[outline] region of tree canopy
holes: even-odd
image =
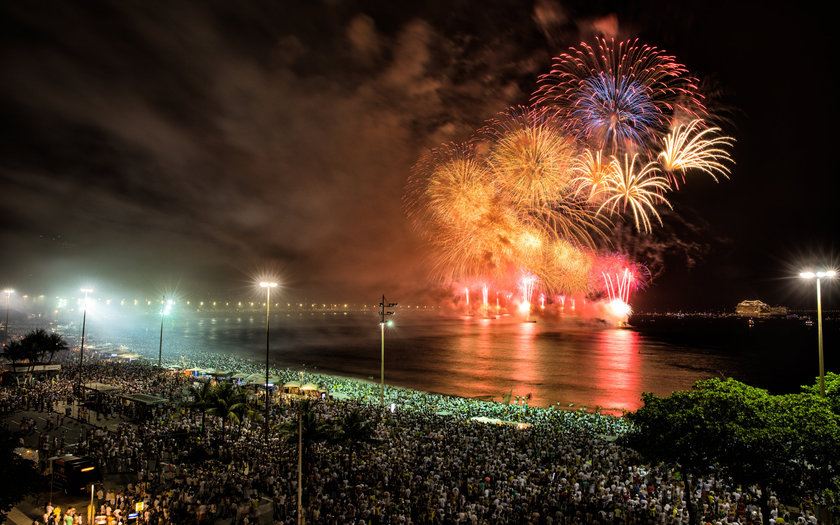
[[[68,346],[61,335],[47,331],[43,329],[37,329],[27,334],[22,338],[12,340],[5,346],[4,357],[12,363],[20,363],[24,362],[33,363],[42,363],[48,356],[50,361],[56,353],[66,350]]]
[[[34,462],[23,458],[15,452],[16,442],[13,436],[6,431],[0,430],[0,463],[3,474],[0,478],[0,523],[4,522],[9,511],[27,495],[43,491],[47,486],[46,478],[38,473]]]
[[[627,443],[651,461],[677,463],[686,473],[697,476],[715,470],[728,474],[739,483],[759,486],[763,489],[771,488],[782,497],[801,497],[819,494],[831,496],[840,486],[840,418],[827,399],[809,392],[785,395],[771,395],[767,391],[749,386],[734,380],[709,379],[697,382],[691,390],[675,392],[669,397],[658,397],[649,393],[643,394],[644,406],[628,416],[635,426],[635,431],[627,436]],[[761,504],[766,517],[766,500]]]
[[[824,382],[826,398],[830,404],[834,412],[840,414],[840,374],[832,372],[827,372],[824,376]],[[819,378],[817,377],[814,384],[810,385],[804,385],[801,387],[803,392],[816,395],[820,395],[819,382]]]

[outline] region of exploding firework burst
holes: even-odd
[[[589,246],[593,245],[593,236],[602,236],[607,223],[604,218],[595,213],[587,201],[573,191],[574,163],[579,154],[579,145],[562,130],[554,113],[540,109],[519,107],[504,114],[482,130],[481,135],[490,141],[488,164],[494,181],[505,201],[517,210],[521,221],[531,227],[541,229],[547,234]]]
[[[570,182],[570,166],[577,151],[576,145],[560,130],[556,121],[547,119],[545,113],[532,110],[524,111],[520,109],[498,121],[497,128],[490,133],[495,134],[488,161],[500,190],[506,193],[513,205],[536,209],[549,209],[564,198]]]
[[[694,169],[710,174],[717,182],[716,174],[728,178],[730,170],[726,163],[732,161],[727,148],[732,146],[734,139],[730,137],[718,135],[720,128],[714,127],[702,129],[702,120],[694,119],[687,125],[679,125],[663,139],[664,149],[658,154],[658,159],[674,188],[678,187],[676,172],[680,173],[680,178],[684,181],[686,171]]]
[[[496,193],[486,164],[477,159],[472,148],[468,145],[455,144],[437,149],[428,154],[415,166],[415,174],[410,191],[410,212],[417,215],[423,215],[435,222],[454,224],[466,224],[478,221],[488,213]]]
[[[513,214],[500,203],[485,163],[478,159],[469,145],[450,145],[433,151],[416,164],[407,197],[407,208],[416,226],[435,247],[434,267],[441,280],[461,279],[480,274],[495,273],[504,267],[510,251],[510,240],[521,228]]]
[[[551,72],[539,78],[540,87],[533,97],[538,103],[555,109],[564,123],[574,134],[600,149],[616,154],[650,149],[660,134],[668,128],[671,118],[676,115],[697,115],[705,111],[701,102],[696,80],[687,75],[687,69],[663,51],[653,47],[641,45],[636,41],[617,42],[600,38],[594,48],[584,43],[578,48],[556,58]]]
[[[661,225],[661,219],[656,209],[657,204],[662,203],[670,207],[670,202],[662,195],[671,189],[667,179],[658,175],[659,168],[652,162],[639,166],[638,155],[629,156],[625,154],[623,163],[614,157],[610,164],[611,168],[607,183],[602,193],[604,200],[598,211],[605,209],[612,213],[620,212],[627,213],[628,207],[633,216],[637,230],[649,232],[651,228],[649,215],[654,217]]]
[[[575,175],[572,182],[576,196],[582,196],[588,200],[593,201],[597,199],[598,194],[603,191],[610,177],[611,167],[609,162],[604,162],[601,150],[594,152],[586,148],[583,153],[576,158],[571,170]]]

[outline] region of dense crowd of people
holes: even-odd
[[[62,440],[50,440],[48,453],[70,452],[92,458],[104,474],[121,474],[122,484],[101,486],[96,494],[97,510],[110,523],[126,523],[128,514],[143,506],[136,521],[151,524],[254,524],[269,517],[274,523],[296,524],[298,484],[297,422],[302,411],[325,428],[340,429],[355,417],[364,423],[351,433],[304,432],[307,441],[302,466],[302,508],[308,524],[492,524],[497,523],[564,524],[687,523],[689,500],[705,523],[816,523],[816,518],[805,507],[793,513],[770,496],[770,516],[761,516],[755,488],[737,486],[713,475],[689,483],[670,465],[648,465],[614,439],[629,430],[627,419],[595,413],[451,397],[387,386],[384,407],[379,406],[379,384],[290,370],[274,370],[285,381],[315,382],[343,399],[314,399],[304,407],[301,396],[276,393],[271,401],[270,432],[265,433],[261,390],[250,395],[255,411],[247,417],[224,420],[194,404],[193,390],[205,381],[224,382],[224,378],[199,378],[180,370],[162,370],[141,362],[114,362],[94,357],[84,365],[83,381],[119,386],[119,391],[99,394],[89,405],[98,417],[75,414],[84,421],[78,443],[70,451]],[[40,410],[50,415],[47,424],[59,429],[67,413],[54,412],[58,406],[73,405],[77,368],[69,365],[54,378],[4,386],[0,392],[0,412],[4,417],[21,410]],[[100,417],[135,414],[124,393],[146,393],[170,400],[112,430],[99,425]],[[225,366],[243,372],[259,371],[257,366],[229,359]],[[23,419],[15,431],[26,433],[40,431],[33,421]],[[43,523],[55,522],[53,509],[43,517]],[[497,424],[478,422],[476,417],[493,418]],[[81,517],[74,511],[71,522]]]

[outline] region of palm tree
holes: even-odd
[[[20,384],[20,374],[18,374],[16,365],[29,361],[29,351],[27,347],[21,343],[21,339],[15,339],[8,342],[4,348],[3,357],[11,363],[15,372],[15,377],[18,384]]]
[[[251,419],[259,417],[260,413],[253,405],[252,403],[247,400],[247,395],[243,393],[246,399],[242,402],[238,403],[231,407],[231,411],[234,412],[238,420],[240,430],[245,419]]]
[[[324,421],[316,414],[309,399],[304,399],[298,403],[298,420],[291,420],[278,425],[279,434],[285,444],[295,447],[300,447],[298,451],[298,472],[299,482],[298,489],[299,493],[298,500],[298,507],[300,513],[304,507],[303,500],[305,496],[302,485],[302,466],[305,462],[307,472],[311,463],[311,445],[316,442],[325,441],[336,435],[335,427]],[[308,460],[303,462],[303,457]]]
[[[28,360],[29,356],[27,348],[22,344],[20,339],[12,339],[4,347],[3,357],[12,364],[22,363]]]
[[[214,389],[207,413],[215,416],[221,419],[222,423],[221,432],[221,437],[224,438],[227,420],[237,423],[241,422],[238,414],[243,413],[243,407],[247,408],[247,396],[241,388],[230,383],[226,382]]]
[[[342,444],[349,450],[348,457],[347,471],[352,463],[355,452],[362,444],[373,443],[377,441],[373,435],[373,429],[369,419],[362,412],[359,407],[354,407],[341,418],[336,430],[335,441]]]
[[[28,376],[36,364],[43,362],[45,356],[49,355],[50,363],[56,352],[67,350],[68,346],[62,337],[58,334],[48,332],[42,328],[29,333],[20,339],[10,341],[7,345],[3,356],[13,364],[25,363],[29,364]]]
[[[64,351],[68,349],[68,345],[61,335],[53,332],[49,332],[44,342],[46,347],[47,352],[49,355],[49,359],[48,363],[50,363],[56,353]]]
[[[290,445],[297,446],[299,424],[302,428],[303,442],[304,450],[308,451],[310,445],[315,442],[326,441],[335,435],[334,427],[321,419],[313,409],[311,401],[306,399],[299,402],[298,406],[300,422],[296,419],[285,422],[278,425],[278,429],[283,441]]]
[[[22,362],[27,361],[32,364],[41,363],[46,355],[49,355],[50,363],[56,352],[67,350],[68,346],[60,334],[48,332],[43,329],[38,329],[29,333],[20,339],[10,341],[7,347],[6,354],[8,359],[14,362]]]
[[[205,420],[207,408],[211,406],[212,399],[214,395],[214,390],[209,381],[203,381],[200,386],[195,386],[191,387],[190,392],[194,400],[188,404],[189,408],[196,408],[200,410],[202,416],[201,423],[201,428],[205,429]]]
[[[56,353],[62,351],[67,350],[68,346],[60,334],[45,331],[44,329],[38,329],[29,333],[22,339],[22,343],[30,347],[32,354],[36,361],[43,361],[44,356],[49,355],[49,361],[50,363]]]

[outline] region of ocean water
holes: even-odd
[[[530,405],[547,406],[553,404],[633,410],[640,406],[642,391],[665,395],[709,377],[731,377],[776,393],[795,392],[801,384],[812,383],[818,374],[816,323],[808,327],[802,319],[766,319],[749,326],[746,319],[726,318],[645,316],[631,318],[631,328],[617,328],[572,317],[524,322],[516,318],[447,317],[402,311],[393,317],[394,325],[385,329],[385,377],[389,384],[454,395],[501,400],[506,396],[530,396]],[[380,380],[381,332],[377,313],[280,313],[272,315],[269,342],[271,366]],[[224,366],[214,355],[265,363],[265,317],[258,314],[231,314],[183,313],[163,323],[163,361],[212,366]],[[88,318],[86,333],[86,345],[114,344],[156,359],[160,344],[160,316],[143,316],[132,318]],[[840,323],[834,320],[824,322],[825,370],[840,371],[837,346]],[[78,325],[64,333],[72,346],[78,346]]]

